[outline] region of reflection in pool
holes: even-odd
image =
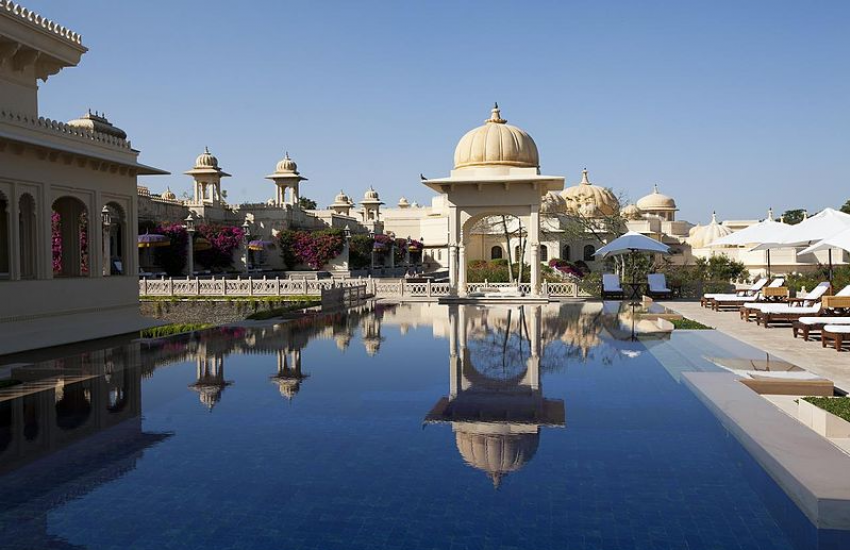
[[[253,327],[230,327],[104,349],[10,369],[24,384],[0,390],[0,548],[346,548],[673,548],[814,548],[838,534],[816,532],[697,399],[677,381],[676,373],[687,368],[718,369],[708,362],[664,364],[656,357],[670,356],[668,346],[695,337],[676,333],[669,339],[632,340],[617,312],[610,313],[599,303],[488,307],[377,303],[336,314]]]

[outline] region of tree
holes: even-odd
[[[850,214],[850,200],[848,200],[844,203],[845,204],[841,206],[840,211],[847,214]]]
[[[786,224],[795,225],[803,221],[805,217],[805,209],[791,209],[786,211],[782,214],[782,218]]]
[[[299,205],[302,210],[317,210],[317,202],[314,200],[301,196],[303,197],[299,197]]]

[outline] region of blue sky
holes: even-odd
[[[28,0],[24,5],[80,33],[90,49],[78,67],[53,76],[40,92],[40,115],[62,120],[73,119],[89,108],[100,110],[128,133],[143,162],[171,171],[173,175],[142,181],[154,190],[189,191],[191,180],[182,174],[207,144],[233,178],[224,181],[231,202],[264,200],[272,196],[272,183],[264,179],[287,149],[308,179],[301,192],[326,206],[341,187],[358,201],[371,184],[393,205],[401,195],[427,203],[432,194],[418,182],[420,172],[432,178],[449,174],[456,140],[487,117],[493,100],[500,102],[503,117],[532,134],[540,150],[542,170],[578,183],[583,166],[590,170],[591,180],[636,199],[649,192],[653,183],[677,199],[683,219],[706,222],[715,208],[720,219],[761,217],[767,209],[838,207],[850,197],[850,2],[717,1],[625,2],[518,2],[230,1]]]

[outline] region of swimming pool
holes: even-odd
[[[660,358],[669,342],[664,337],[632,341],[621,314],[605,311],[600,303],[489,307],[378,303],[331,315],[257,327],[230,327],[93,351],[13,369],[13,376],[27,383],[0,392],[0,548],[167,548],[416,549],[837,548],[848,539],[814,531],[772,482]],[[715,367],[698,361],[678,369]]]

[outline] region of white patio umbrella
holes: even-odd
[[[708,244],[709,247],[733,246],[750,246],[757,245],[774,244],[783,240],[786,234],[793,226],[783,223],[774,221],[769,216],[767,219],[743,229],[720,238]],[[767,252],[767,267],[768,277],[771,273],[770,254],[770,248],[764,248]],[[782,248],[778,246],[774,248]]]
[[[836,235],[846,229],[850,228],[850,215],[831,208],[827,208],[814,216],[810,217],[796,225],[791,226],[780,241],[758,245],[754,250],[768,250],[772,248],[782,248],[803,246],[807,247]],[[831,282],[833,273],[832,258],[832,247],[822,247],[829,250],[829,277]]]
[[[629,231],[596,251],[594,255],[604,258],[615,255],[638,252],[653,252],[669,254],[670,250],[668,246],[656,240],[634,231]]]
[[[632,255],[633,270],[633,279],[634,275],[635,254],[639,252],[652,252],[666,254],[670,254],[670,248],[662,243],[656,240],[641,234],[634,231],[629,231],[596,251],[594,254],[602,259],[612,256],[624,254],[628,253]]]
[[[850,227],[847,228],[830,237],[822,240],[801,251],[800,254],[806,254],[828,249],[841,249],[846,251],[850,251]]]

